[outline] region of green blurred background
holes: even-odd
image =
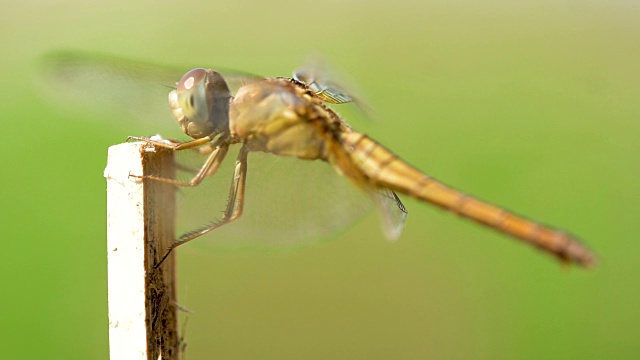
[[[369,123],[364,130],[416,166],[458,188],[581,235],[602,261],[595,270],[565,269],[549,257],[474,224],[407,199],[410,212],[405,235],[395,244],[385,242],[372,215],[341,237],[301,251],[279,255],[252,253],[229,256],[199,252],[189,245],[179,250],[180,303],[192,310],[186,333],[188,359],[228,358],[293,359],[361,358],[452,359],[631,359],[640,356],[640,254],[638,204],[640,198],[638,154],[640,150],[640,5],[632,1],[339,1],[135,1],[87,2],[62,0],[6,2],[0,17],[1,116],[5,131],[1,146],[0,226],[3,239],[0,256],[3,290],[0,300],[0,345],[4,358],[108,359],[104,169],[107,146],[123,141],[126,135],[135,135],[111,125],[55,110],[37,93],[32,82],[37,58],[46,51],[64,48],[97,51],[170,64],[222,65],[261,74],[285,76],[310,54],[319,53],[346,71],[374,106],[380,119]]]

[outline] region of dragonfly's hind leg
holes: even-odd
[[[248,150],[246,146],[243,146],[238,155],[232,180],[229,195],[227,206],[221,219],[218,220],[207,226],[184,234],[174,241],[160,261],[156,266],[157,268],[163,262],[173,249],[205,234],[219,227],[229,223],[237,219],[242,215],[244,202],[245,188],[247,168],[247,160]]]

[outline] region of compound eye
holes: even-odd
[[[190,71],[183,76],[177,85],[177,92],[189,91],[200,84],[206,79],[207,73],[205,69],[197,68]]]

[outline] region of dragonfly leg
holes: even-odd
[[[221,219],[218,220],[205,227],[185,233],[173,242],[156,267],[157,268],[175,248],[201,236],[217,228],[234,221],[240,217],[243,212],[245,189],[247,166],[248,147],[243,146],[238,155],[235,166],[233,177],[231,184],[227,206]]]
[[[212,151],[203,165],[192,179],[188,181],[184,181],[173,179],[158,177],[151,175],[144,176],[130,175],[132,177],[143,179],[149,179],[175,185],[193,187],[199,185],[205,177],[214,175],[223,161],[228,151],[229,145],[225,143],[219,144],[223,141],[218,140],[212,145],[216,145],[215,150]]]
[[[163,141],[151,139],[146,137],[140,137],[128,136],[127,141],[133,140],[136,141],[141,141],[155,146],[173,151],[183,150],[200,146],[212,141],[214,137],[212,136],[208,136],[201,138],[185,142],[176,142],[171,140],[167,141]]]

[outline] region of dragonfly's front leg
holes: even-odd
[[[212,141],[214,137],[212,136],[208,136],[201,138],[185,142],[179,142],[169,141],[171,142],[151,139],[153,138],[142,137],[128,136],[127,141],[133,140],[136,141],[141,141],[155,146],[173,151],[183,150],[200,146]]]
[[[173,249],[205,234],[221,226],[229,223],[237,219],[242,215],[244,202],[245,188],[247,168],[247,160],[248,150],[246,144],[240,151],[237,159],[230,189],[228,202],[222,218],[205,227],[181,235],[167,250],[165,254],[156,266],[157,268],[163,262]]]
[[[204,178],[215,174],[222,163],[228,151],[229,145],[219,138],[213,143],[211,145],[214,149],[208,157],[204,164],[192,179],[188,181],[184,181],[173,179],[158,177],[151,175],[144,176],[136,175],[129,175],[141,179],[150,179],[176,185],[194,187],[201,183]],[[177,148],[175,149],[179,150],[189,149],[192,146],[187,147]],[[178,145],[188,144],[193,142],[188,142],[186,143],[178,143]],[[149,142],[155,145],[155,140],[154,142]]]

